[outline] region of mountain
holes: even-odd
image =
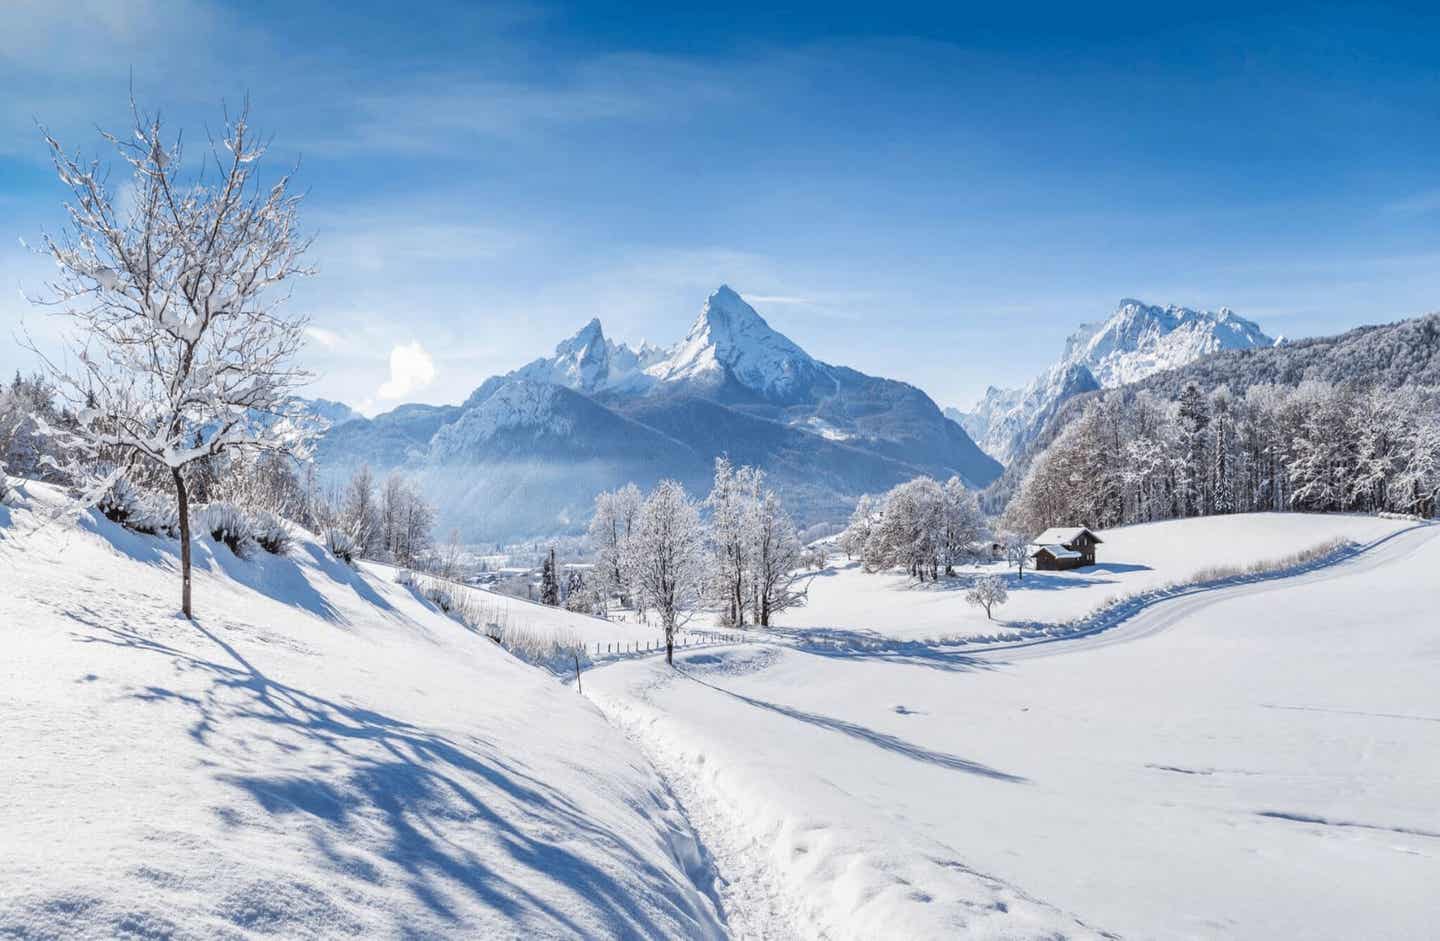
[[[1173,401],[1190,385],[1207,394],[1223,385],[1239,397],[1258,384],[1292,387],[1308,380],[1350,384],[1358,388],[1395,388],[1406,384],[1440,387],[1440,312],[1390,324],[1362,326],[1335,336],[1300,339],[1272,345],[1219,351],[1179,367],[1160,371],[1125,386],[1125,391],[1145,392]],[[1007,465],[1002,476],[987,487],[980,500],[988,512],[999,513],[1017,490],[1033,460],[1073,421],[1078,418],[1095,395],[1080,394],[1058,403],[1027,443]]]
[[[637,351],[622,343],[618,344],[606,339],[599,318],[593,318],[580,331],[556,346],[554,356],[539,358],[508,375],[513,378],[553,384],[588,393],[618,385],[638,377],[645,368],[662,358],[664,351],[643,342]]]
[[[841,520],[861,493],[882,490],[920,474],[958,476],[977,489],[996,478],[1001,470],[924,392],[910,385],[819,361],[774,328],[734,290],[723,285],[710,295],[684,338],[668,350],[642,343],[638,349],[607,339],[599,320],[592,320],[545,356],[507,374],[487,378],[461,406],[403,406],[392,412],[339,424],[323,437],[316,452],[324,472],[338,478],[365,461],[381,472],[397,469],[418,479],[436,502],[442,528],[457,527],[468,540],[504,540],[578,531],[586,523],[595,493],[633,481],[646,487],[664,477],[675,477],[697,494],[706,491],[716,455],[763,467],[801,525]]]
[[[1027,447],[1047,421],[1065,401],[1084,392],[1136,382],[1150,375],[1183,366],[1220,351],[1261,348],[1277,345],[1256,324],[1225,308],[1213,313],[1170,305],[1164,308],[1125,298],[1107,320],[1084,324],[1068,338],[1061,360],[1022,389],[1003,389],[992,386],[970,412],[947,411],[989,455],[1006,464]]]

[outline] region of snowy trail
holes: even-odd
[[[718,893],[731,936],[742,939],[999,938],[1089,938],[1106,936],[1002,879],[974,868],[955,847],[891,811],[884,802],[855,793],[841,775],[810,775],[811,742],[789,755],[802,763],[794,775],[776,775],[764,742],[791,743],[797,717],[806,729],[828,726],[826,717],[803,715],[731,692],[723,680],[762,675],[790,654],[784,648],[756,644],[722,651],[686,652],[672,670],[657,662],[615,664],[593,671],[585,691],[658,770],[714,861],[723,882]],[[912,749],[906,741],[876,737],[889,752],[988,778],[1019,783],[1012,775],[951,755]],[[864,737],[870,732],[841,722],[829,730]],[[713,735],[719,728],[738,733],[738,737]]]

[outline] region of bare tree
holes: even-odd
[[[1004,604],[1008,599],[1008,593],[1002,578],[995,575],[988,575],[980,578],[972,588],[968,590],[965,596],[966,601],[970,604],[983,607],[986,612],[988,618],[993,619],[992,610],[994,606]]]
[[[1001,537],[1001,543],[1006,561],[1010,565],[1016,566],[1017,578],[1023,579],[1023,573],[1026,566],[1032,564],[1032,559],[1029,541],[1018,533],[1003,533]]]
[[[133,132],[124,136],[102,134],[131,171],[133,207],[108,186],[108,171],[97,162],[68,155],[54,137],[44,134],[59,178],[70,190],[67,229],[42,244],[60,272],[37,303],[49,305],[64,321],[69,360],[63,367],[44,359],[60,395],[77,413],[82,438],[98,451],[147,462],[170,472],[177,498],[181,543],[182,613],[192,617],[189,500],[184,471],[190,463],[229,451],[298,451],[308,436],[292,393],[311,377],[293,363],[304,341],[304,318],[282,316],[277,285],[310,272],[302,260],[310,242],[296,233],[299,196],[290,192],[288,174],[263,187],[254,173],[267,147],[248,126],[248,103],[209,147],[193,173],[183,173],[182,135],[166,136],[159,117],[143,114],[132,101]]]
[[[679,625],[698,605],[705,576],[704,540],[697,508],[680,483],[671,480],[661,482],[646,500],[640,512],[634,537],[630,542],[630,571],[634,573],[635,584],[652,609],[659,614],[665,635],[667,663],[673,663],[674,636]]]

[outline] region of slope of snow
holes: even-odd
[[[1206,592],[1151,607],[1115,634],[956,657],[896,659],[812,647],[755,645],[727,655],[702,652],[687,656],[678,675],[636,662],[598,670],[586,690],[644,743],[681,798],[735,891],[771,903],[754,909],[806,937],[1086,936],[1077,920],[1125,938],[1414,938],[1432,935],[1440,859],[1434,795],[1440,780],[1440,637],[1433,612],[1440,606],[1440,527],[1412,527],[1343,563],[1296,578]],[[1278,533],[1268,539],[1277,550],[1296,534]]]
[[[1061,360],[1022,389],[990,387],[971,411],[953,416],[988,454],[1007,464],[1037,436],[1048,417],[1066,400],[1082,392],[1134,382],[1164,370],[1180,367],[1222,350],[1270,346],[1275,343],[1254,323],[1223,307],[1219,312],[1199,311],[1173,305],[1164,308],[1126,298],[1107,320],[1083,324],[1068,338]]]
[[[441,427],[430,441],[430,453],[439,461],[471,450],[506,429],[523,428],[563,435],[572,431],[572,423],[553,409],[558,394],[555,384],[524,380],[512,380],[503,383],[479,404],[467,409],[454,421]]]
[[[1337,538],[1368,544],[1414,524],[1362,515],[1259,513],[1165,521],[1101,531],[1096,566],[1061,572],[1026,571],[1018,580],[1013,569],[999,562],[960,567],[955,578],[919,585],[903,574],[865,573],[857,564],[835,558],[830,569],[808,580],[806,605],[782,614],[778,621],[785,628],[834,630],[907,641],[987,637],[1008,627],[1033,622],[1056,623],[1082,616],[1111,598],[1147,591],[1217,566],[1245,565],[1281,558]],[[1010,600],[995,609],[993,622],[963,598],[971,578],[985,573],[1004,576]]]
[[[27,483],[9,507],[0,506],[0,713],[4,718],[0,781],[0,937],[81,937],[723,937],[725,930],[712,899],[707,861],[662,780],[584,698],[452,621],[399,585],[337,564],[305,536],[289,557],[241,561],[205,537],[196,540],[195,624],[176,618],[175,542],[132,534],[88,512],[75,521],[52,518],[58,499],[50,488]]]

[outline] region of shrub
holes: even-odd
[[[221,501],[204,505],[200,515],[201,530],[209,533],[216,541],[225,544],[239,558],[249,558],[253,553],[256,543],[250,520],[246,513],[232,503]]]
[[[346,529],[335,526],[327,527],[324,534],[327,547],[333,556],[348,565],[353,565],[357,552],[356,542]]]
[[[251,530],[256,543],[267,553],[275,555],[286,555],[291,549],[293,542],[289,524],[277,514],[261,510],[250,515]]]
[[[177,537],[179,533],[178,510],[168,498],[147,492],[134,485],[128,477],[122,476],[113,481],[100,495],[94,506],[108,519],[137,533]]]
[[[8,483],[5,465],[2,459],[0,462],[0,502],[3,502],[8,495]]]

